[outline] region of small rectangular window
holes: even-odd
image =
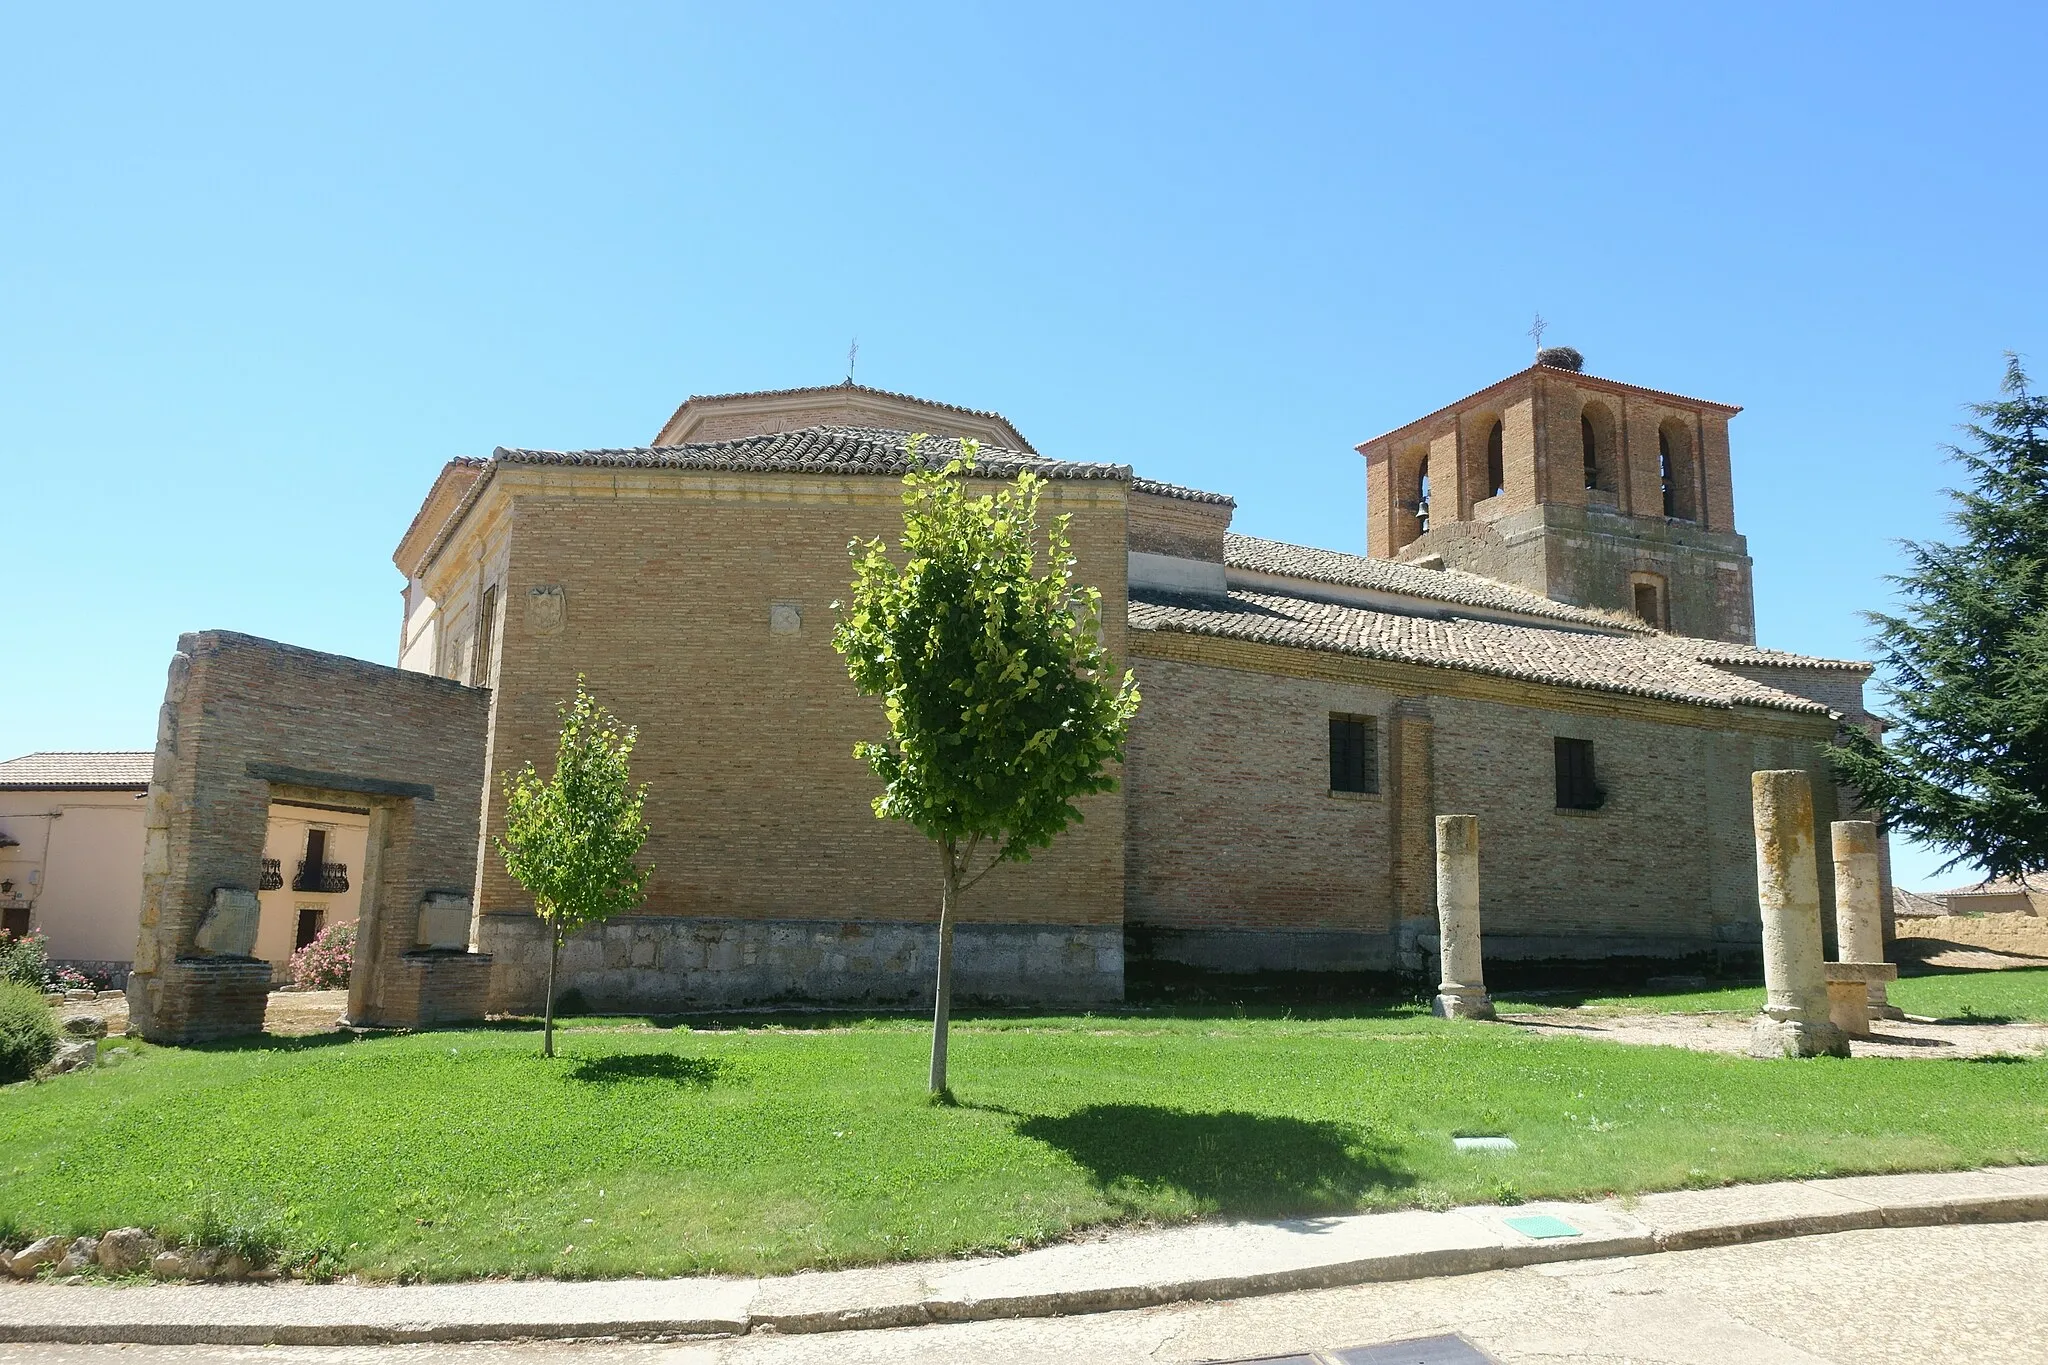
[[[325,912],[321,907],[300,906],[297,913],[298,917],[294,951],[300,951],[311,945],[323,927]]]
[[[1556,805],[1559,809],[1582,810],[1597,810],[1604,804],[1605,794],[1596,783],[1592,742],[1586,740],[1560,737],[1554,740]]]
[[[1375,718],[1332,714],[1329,719],[1329,744],[1330,790],[1340,792],[1374,793],[1378,791],[1377,735]]]

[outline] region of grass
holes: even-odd
[[[1946,1020],[1985,1022],[2048,1022],[2048,968],[2023,968],[1998,971],[1954,971],[1904,977],[1888,986],[1887,998],[1910,1014]],[[1538,1011],[1565,1008],[1586,1008],[1605,1013],[1755,1013],[1762,1005],[1765,993],[1759,983],[1693,991],[1617,993],[1585,992],[1499,992],[1495,998],[1504,1009]]]
[[[1960,1060],[1771,1062],[1529,1035],[1510,1027],[1439,1021],[1403,1006],[1316,1018],[1242,1017],[1223,1011],[1163,1017],[974,1017],[955,1028],[955,1108],[923,1102],[925,1028],[915,1020],[834,1018],[667,1029],[632,1021],[574,1020],[547,1063],[531,1030],[500,1028],[352,1039],[348,1035],[130,1052],[113,1067],[0,1091],[0,1230],[72,1234],[132,1223],[191,1237],[212,1229],[337,1270],[390,1278],[770,1272],[1019,1247],[1102,1222],[1318,1212],[1596,1194],[1836,1173],[2048,1160],[2048,1059],[1994,1067]],[[1452,1134],[1509,1133],[1519,1151],[1479,1157],[1454,1153]]]

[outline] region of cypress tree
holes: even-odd
[[[1956,542],[1905,543],[1911,571],[1894,578],[1904,600],[1901,615],[1870,613],[1876,644],[1891,676],[1883,689],[1887,729],[1882,741],[1851,732],[1835,753],[1838,772],[1897,828],[1954,855],[1946,867],[1972,861],[1997,878],[2048,870],[2048,397],[2032,394],[2018,357],[2009,355],[2002,398],[1970,408],[1978,420],[1964,427],[1970,446],[1948,448],[1970,477],[1968,489],[1951,490]]]

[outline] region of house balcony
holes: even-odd
[[[281,859],[263,859],[258,891],[269,891],[282,889],[284,885]]]
[[[336,863],[301,861],[291,889],[296,892],[327,893],[340,893],[349,890],[348,871],[346,864]]]

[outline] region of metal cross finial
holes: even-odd
[[[1526,334],[1534,339],[1536,350],[1540,353],[1542,346],[1542,336],[1548,325],[1538,311],[1535,316],[1531,327]]]
[[[853,383],[859,348],[858,338],[856,337],[851,340],[849,347],[846,378],[848,383]]]

